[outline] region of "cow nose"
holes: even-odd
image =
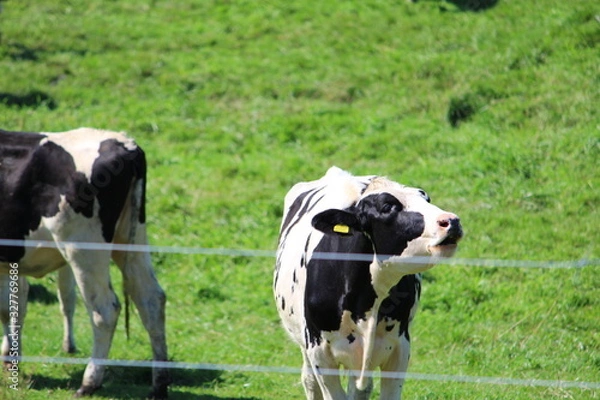
[[[444,213],[438,217],[437,222],[438,226],[445,232],[447,237],[459,239],[463,235],[459,217],[457,215],[450,213]]]

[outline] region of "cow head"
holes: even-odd
[[[329,235],[353,235],[360,232],[371,241],[375,254],[382,261],[399,257],[449,257],[453,255],[463,234],[458,215],[444,211],[432,204],[426,193],[419,189],[404,186],[384,178],[377,178],[372,181],[356,204],[346,210],[330,209],[317,214],[312,221],[313,227]]]

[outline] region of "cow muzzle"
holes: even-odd
[[[445,257],[449,257],[453,255],[457,248],[457,244],[463,236],[463,232],[459,217],[451,213],[444,213],[437,218],[437,237],[427,246],[427,250],[431,255]]]

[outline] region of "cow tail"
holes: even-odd
[[[138,223],[145,218],[145,187],[146,169],[145,156],[141,148],[137,147],[136,152],[136,156],[134,164],[134,175],[132,185],[130,224],[130,228],[128,242],[130,244],[136,244],[137,227]],[[127,284],[128,274],[123,274],[123,293],[125,305],[125,326],[127,341],[130,337],[130,297],[127,288]],[[126,268],[130,268],[134,252],[128,251],[126,257]]]
[[[131,202],[130,225],[128,244],[137,244],[136,240],[138,217],[140,211],[142,199],[143,183],[143,179],[137,176],[133,179]],[[127,289],[128,285],[127,284],[128,274],[123,274],[123,293],[125,305],[125,322],[126,336],[129,341],[130,335],[130,297]],[[134,254],[134,251],[128,251],[126,257],[126,268],[130,268]]]
[[[125,286],[125,282],[123,285],[123,290],[125,305],[125,321],[126,337],[128,341],[130,337],[130,325],[129,321],[130,313],[130,304],[129,297],[126,290]]]

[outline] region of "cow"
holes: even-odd
[[[275,302],[283,326],[294,342],[300,346],[303,358],[302,382],[308,399],[368,399],[373,387],[373,370],[382,369],[380,399],[400,399],[410,353],[410,326],[415,314],[421,291],[420,273],[432,267],[442,257],[452,257],[463,234],[458,216],[434,206],[423,190],[405,186],[381,176],[356,176],[333,166],[317,181],[296,183],[286,195],[277,252],[273,283]],[[348,372],[348,394],[342,387],[338,370],[342,365]]]
[[[124,290],[138,309],[143,324],[149,335],[154,361],[168,360],[165,327],[165,309],[166,297],[154,274],[149,253],[145,251],[124,251],[122,247],[111,249],[115,245],[147,245],[145,218],[146,161],[144,152],[133,140],[122,133],[88,128],[80,128],[60,133],[27,133],[0,131],[0,239],[14,240],[7,246],[0,246],[0,274],[8,274],[10,280],[27,276],[41,277],[66,265],[70,268],[88,311],[93,333],[92,354],[76,396],[90,395],[102,385],[105,366],[99,361],[107,358],[120,311],[120,303],[111,285],[109,266],[111,257],[122,273]],[[170,377],[167,369],[160,365],[153,369],[153,386],[149,397],[166,399]],[[23,309],[15,316],[11,314],[11,324],[19,326],[24,317]],[[87,248],[82,243],[102,243],[102,249]],[[40,241],[55,243],[52,247],[38,245]],[[35,247],[28,245],[27,241],[38,241]]]

